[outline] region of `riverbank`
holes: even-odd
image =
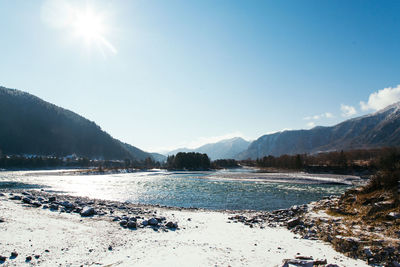
[[[396,267],[400,266],[400,210],[399,203],[388,190],[376,190],[372,192],[365,191],[362,187],[349,190],[341,196],[333,196],[305,205],[269,212],[261,212],[244,217],[243,215],[238,214],[229,218],[230,220],[240,222],[252,228],[267,225],[271,227],[284,227],[307,240],[321,240],[331,243],[335,250],[355,259],[361,259],[374,266],[383,266]]]
[[[1,216],[0,231],[0,255],[5,258],[3,264],[9,266],[37,265],[42,266],[70,265],[75,266],[207,266],[282,266],[285,259],[304,258],[310,257],[341,266],[366,266],[365,262],[349,258],[337,252],[328,244],[320,241],[303,239],[284,228],[263,226],[252,228],[240,223],[235,223],[228,219],[236,214],[231,212],[218,212],[194,209],[181,209],[129,204],[117,202],[66,196],[31,190],[24,193],[22,191],[2,192],[3,196],[0,196],[0,212]],[[136,228],[120,222],[125,220],[135,222]],[[94,212],[89,212],[86,217],[80,214],[89,208],[93,208]],[[153,218],[158,221],[154,226],[149,223]],[[15,257],[11,257],[12,252],[19,254]],[[255,213],[243,212],[247,216]],[[130,220],[133,216],[137,220]]]

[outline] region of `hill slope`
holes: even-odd
[[[237,155],[237,159],[245,159],[250,158],[254,159],[269,155],[277,156],[285,154],[291,154],[314,153],[324,151],[328,151],[346,149],[369,148],[387,146],[400,146],[400,102],[399,102],[372,114],[348,120],[331,127],[318,127],[308,130],[298,130],[281,132],[265,135],[252,142],[247,150]]]
[[[127,159],[125,158],[140,160],[150,156],[151,155],[137,148],[119,141],[113,138],[96,124],[73,112],[56,106],[30,94],[17,90],[0,87],[0,150],[5,154],[24,154],[47,155],[63,156],[73,154],[90,158],[113,159]]]
[[[239,153],[247,149],[250,143],[250,142],[243,139],[244,138],[236,137],[235,138],[223,140],[216,143],[207,144],[197,148],[192,149],[184,148],[171,151],[166,154],[169,155],[173,155],[179,152],[193,152],[206,153],[212,160],[221,159],[230,159],[235,157]]]

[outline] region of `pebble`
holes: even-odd
[[[26,259],[27,262],[32,260],[32,257],[31,256],[27,256]]]
[[[159,222],[158,221],[156,218],[152,218],[148,220],[148,224],[153,226],[157,226]]]
[[[173,229],[171,228],[178,228],[178,224],[176,223],[174,223],[170,221],[165,225],[167,228]]]
[[[22,199],[21,196],[20,196],[15,195],[9,198],[11,200],[21,200]]]
[[[82,217],[86,217],[94,215],[96,213],[94,208],[89,206],[85,206],[82,210],[80,214]]]
[[[128,228],[133,229],[131,228],[136,228],[137,226],[136,222],[134,221],[128,221],[127,226]]]
[[[25,196],[22,200],[23,203],[27,204],[31,204],[32,200],[30,198],[26,197]]]
[[[14,251],[15,252],[11,252],[11,257],[9,258],[16,258],[18,255],[18,253]]]

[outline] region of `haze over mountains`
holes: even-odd
[[[3,154],[20,155],[26,154],[35,155],[45,155],[64,156],[74,154],[83,157],[103,159],[121,159],[142,160],[152,155],[137,148],[113,138],[96,124],[73,112],[56,106],[28,93],[17,90],[0,87],[0,150]]]
[[[232,159],[236,157],[240,153],[247,149],[250,143],[251,142],[247,141],[240,137],[234,137],[236,138],[227,139],[214,143],[206,144],[197,148],[192,149],[184,148],[174,150],[166,153],[166,155],[173,155],[179,152],[195,152],[204,153],[208,155],[212,160],[221,159]]]
[[[400,146],[400,101],[387,107],[377,112],[364,116],[351,119],[330,127],[324,127],[318,126],[309,130],[296,130],[279,132],[262,136],[250,144],[248,149],[237,155],[236,159],[245,159],[249,158],[254,159],[269,155],[278,156],[285,154],[294,154],[313,153],[338,150],[343,150],[365,148],[371,148],[389,146]]]
[[[166,156],[155,153],[148,153],[138,148],[115,139],[101,129],[98,125],[71,111],[56,106],[30,94],[17,90],[0,87],[0,150],[3,154],[14,155],[45,155],[64,156],[73,154],[94,159],[120,159],[143,160],[149,156],[157,161],[165,161]],[[345,121],[334,126],[326,127],[319,126],[309,130],[295,130],[279,132],[262,136],[251,143],[239,137],[220,141],[193,149],[184,148],[171,151],[165,154],[170,155],[180,152],[193,152],[206,153],[212,160],[221,159],[255,159],[270,155],[277,156],[285,154],[297,154],[325,152],[329,151],[390,146],[400,146],[400,102],[374,113]]]

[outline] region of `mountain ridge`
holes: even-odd
[[[365,148],[370,148],[386,146],[400,146],[400,102],[397,102],[373,113],[347,120],[333,126],[318,126],[308,130],[290,130],[262,136],[250,144],[248,149],[238,154],[235,159],[245,159],[249,158],[254,159],[269,155],[278,156],[285,154],[299,154],[324,152],[338,150]]]
[[[191,149],[187,148],[181,148],[167,152],[165,155],[173,155],[179,152],[193,152],[206,153],[212,160],[221,159],[230,159],[235,157],[239,153],[247,148],[250,142],[240,137],[233,137],[235,138],[226,139],[213,143],[209,143],[196,148]]]
[[[135,147],[115,139],[94,122],[89,120],[74,112],[45,101],[38,97],[23,91],[0,86],[0,128],[0,150],[5,154],[14,154],[21,155],[26,154],[41,155],[64,156],[74,154],[83,157],[112,160],[117,159],[122,160],[127,158],[133,160],[142,160],[152,155]]]

